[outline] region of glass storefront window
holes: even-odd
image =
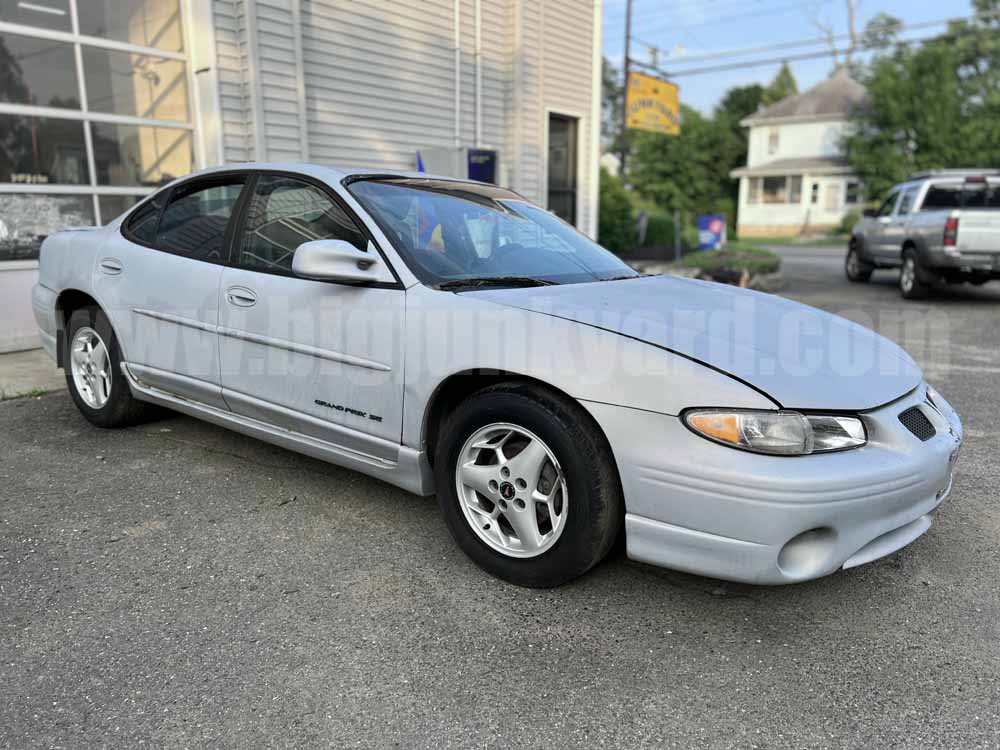
[[[98,197],[101,219],[104,224],[108,224],[133,206],[145,196],[133,196],[103,195]]]
[[[89,182],[83,125],[80,121],[12,115],[0,115],[0,183],[45,184],[85,184]]]
[[[94,224],[93,203],[90,196],[75,195],[21,194],[0,194],[0,261],[37,259],[39,247],[46,236],[69,226],[88,226]]]
[[[84,71],[89,109],[96,112],[103,112],[147,118],[185,122],[189,119],[187,82],[185,64],[179,61],[94,47],[84,46],[82,50]]]
[[[69,6],[69,0],[34,0],[30,2],[23,0],[0,0],[0,19],[7,22],[21,24],[51,30],[64,31],[68,32],[72,30],[72,24]]]
[[[71,44],[0,32],[0,102],[75,109],[80,107],[79,92],[73,48]]]
[[[81,4],[79,24],[81,34],[101,37],[129,43],[171,51],[183,51],[183,37],[179,4],[178,0],[86,0]]]
[[[192,134],[189,130],[92,122],[92,133],[98,184],[102,185],[125,186],[156,186],[190,173],[194,163]]]

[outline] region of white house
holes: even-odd
[[[418,150],[426,170],[496,182],[509,186],[595,237],[597,224],[601,54],[601,0],[200,0],[47,0],[29,3],[0,0],[0,78],[11,83],[0,92],[0,343],[0,352],[38,346],[30,299],[41,239],[66,225],[104,224],[164,182],[205,166],[249,160],[302,161],[379,169],[415,169]]]
[[[850,110],[866,102],[866,90],[852,79],[844,68],[839,68],[830,78],[802,93],[788,97],[744,119],[741,124],[749,129],[747,166],[733,171],[730,176],[739,179],[738,232],[739,236],[784,236],[826,231],[836,227],[848,212],[862,203],[862,187],[842,156],[841,144]]]

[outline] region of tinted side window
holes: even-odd
[[[899,193],[891,193],[886,199],[878,210],[877,215],[878,217],[888,216],[891,214]]]
[[[366,250],[368,240],[347,213],[322,190],[304,181],[282,176],[262,175],[258,179],[253,201],[247,216],[245,232],[241,242],[238,264],[247,269],[291,274],[293,254],[298,246],[308,241],[322,239],[334,239],[345,240],[361,250]]]
[[[126,225],[126,231],[129,237],[144,244],[153,245],[157,224],[162,207],[162,195],[158,195],[135,211],[129,218]]]
[[[923,202],[922,210],[931,211],[947,209],[956,209],[960,207],[961,203],[962,188],[961,184],[955,183],[950,184],[946,183],[933,184],[929,187]]]
[[[243,186],[243,178],[231,178],[224,181],[200,182],[185,185],[175,190],[164,212],[157,232],[155,245],[159,249],[200,260],[219,262],[224,261],[226,229]]]

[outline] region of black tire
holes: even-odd
[[[65,333],[63,366],[69,392],[80,413],[94,425],[103,428],[121,428],[141,423],[155,416],[157,411],[154,406],[134,398],[121,370],[121,354],[117,339],[108,318],[99,308],[91,306],[75,310],[70,316]],[[77,332],[84,327],[89,327],[97,333],[107,348],[111,366],[111,385],[107,401],[99,409],[88,405],[79,391],[72,372],[72,343]]]
[[[859,244],[856,238],[852,238],[849,244],[848,250],[845,260],[845,274],[848,280],[853,283],[864,283],[869,281],[874,270],[874,266],[865,260],[861,254]]]
[[[914,300],[926,297],[929,289],[924,280],[924,272],[920,265],[916,252],[911,248],[907,248],[903,251],[902,266],[900,270],[899,289],[903,298]]]
[[[620,480],[610,447],[592,418],[576,402],[532,384],[511,382],[485,388],[464,401],[444,420],[435,453],[435,475],[438,500],[448,528],[459,547],[482,568],[493,576],[521,586],[539,588],[558,586],[584,574],[606,556],[620,533],[624,514],[624,503]],[[462,510],[456,484],[456,469],[460,453],[467,440],[480,428],[500,422],[513,424],[538,436],[551,450],[563,470],[568,495],[565,525],[555,544],[536,557],[516,558],[493,549],[473,531]]]

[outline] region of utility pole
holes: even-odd
[[[622,118],[620,165],[619,169],[621,177],[625,180],[625,171],[628,149],[628,113],[627,108],[629,79],[631,63],[630,54],[632,9],[633,0],[626,0],[626,7],[623,69],[624,67],[624,85],[622,89]]]

